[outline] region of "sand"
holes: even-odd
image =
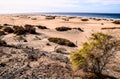
[[[111,23],[114,21],[107,19],[102,19],[99,21],[96,20],[92,18],[86,18],[90,20],[88,21],[81,21],[82,18],[84,18],[85,17],[80,18],[81,17],[75,17],[68,20],[70,21],[66,21],[62,19],[65,18],[70,18],[66,16],[58,16],[54,19],[50,20],[46,19],[46,15],[23,15],[16,14],[12,15],[0,15],[0,23],[1,25],[6,24],[14,25],[23,26],[26,24],[35,25],[40,25],[45,26],[50,29],[48,29],[42,30],[44,29],[38,29],[36,26],[36,32],[40,34],[36,35],[32,34],[28,34],[24,37],[23,35],[23,40],[19,40],[19,36],[17,36],[14,34],[8,34],[1,37],[1,38],[7,42],[7,44],[12,45],[21,45],[36,48],[34,49],[38,49],[42,51],[46,51],[50,53],[55,53],[55,48],[57,48],[62,47],[66,49],[68,54],[67,55],[63,55],[68,57],[70,56],[70,52],[77,49],[81,48],[83,42],[87,42],[91,34],[97,32],[101,32],[105,33],[110,34],[117,37],[118,39],[120,36],[120,29],[103,30],[100,28],[109,27],[120,27],[120,25],[115,24]],[[67,39],[71,41],[77,45],[77,47],[71,47],[59,45],[48,41],[49,36],[50,37],[56,37],[63,38]],[[83,32],[73,29],[68,31],[62,32],[56,31],[55,28],[58,27],[62,27],[60,26],[64,26],[72,28],[80,28],[85,31]],[[31,61],[30,66],[36,66],[36,67],[40,64],[36,62],[32,62]],[[120,56],[119,54],[116,58],[119,58]],[[27,42],[22,41],[25,39]],[[48,44],[49,42],[50,46],[46,44]]]

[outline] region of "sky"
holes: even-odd
[[[82,12],[97,13],[120,13],[120,0],[0,0],[0,13],[26,13],[41,12]]]

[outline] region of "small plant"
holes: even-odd
[[[105,27],[100,29],[103,29],[101,30],[110,29],[120,29],[120,27]]]
[[[66,31],[71,30],[71,28],[63,26],[61,27],[54,28],[58,31]]]
[[[37,25],[39,26],[35,26],[38,27],[40,29],[49,29],[45,26]]]
[[[26,30],[21,26],[14,26],[14,33],[17,35],[21,35],[26,34]]]
[[[50,37],[52,38],[47,39],[51,42],[56,43],[60,45],[63,45],[71,47],[76,47],[76,45],[72,42],[66,39],[62,38],[56,38],[52,37],[54,38]]]
[[[33,20],[37,20],[37,18],[30,18]]]
[[[87,19],[81,19],[81,21],[90,21]]]
[[[120,20],[117,20],[112,23],[116,24],[120,24]]]
[[[46,16],[45,19],[50,20],[56,19],[54,18],[57,16]]]
[[[67,50],[65,48],[59,47],[60,48],[56,48],[55,51],[55,52],[63,54],[67,54]]]
[[[33,25],[29,25],[27,24],[24,26],[27,33],[28,32],[31,34],[36,34],[36,30]]]
[[[12,26],[9,24],[3,24],[3,26]]]
[[[0,36],[5,35],[5,32],[4,31],[0,31]]]
[[[82,32],[83,32],[85,31],[80,28],[72,28],[78,30]]]
[[[14,31],[11,27],[5,27],[3,30],[6,32],[11,33],[15,32]]]

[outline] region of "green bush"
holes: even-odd
[[[71,30],[71,28],[63,26],[61,27],[56,27],[55,29],[58,31],[66,31]]]
[[[4,31],[0,31],[0,36],[5,35],[5,32]]]
[[[81,19],[81,21],[90,21],[87,19]]]
[[[11,27],[5,27],[3,30],[6,32],[11,33],[15,32],[14,31]]]
[[[95,33],[91,35],[93,36],[91,37],[90,38],[90,42],[87,42],[83,43],[83,47],[79,50],[73,52],[70,57],[70,61],[72,62],[73,67],[81,69],[82,68],[84,72],[90,72],[95,74],[97,78],[94,79],[106,79],[103,74],[103,70],[106,70],[107,65],[108,65],[111,60],[110,60],[114,55],[117,50],[118,52],[117,48],[118,46],[118,42],[109,35],[101,33]],[[109,78],[111,79],[110,76]]]
[[[120,24],[120,20],[117,20],[112,23],[116,24]]]
[[[56,38],[52,37],[54,38],[50,37],[52,38],[47,39],[51,42],[56,43],[60,45],[63,45],[71,47],[76,47],[76,45],[72,42],[66,39],[62,38]]]

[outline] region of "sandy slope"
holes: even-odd
[[[8,43],[8,44],[13,45],[11,44],[16,45],[21,44],[25,46],[34,47],[32,48],[38,49],[49,52],[50,54],[51,52],[53,53],[56,47],[62,47],[66,48],[68,53],[73,50],[76,49],[80,48],[82,44],[82,42],[86,42],[90,35],[95,32],[104,32],[108,34],[111,34],[117,37],[119,37],[120,33],[120,29],[114,30],[101,30],[101,28],[106,27],[120,27],[120,25],[113,24],[112,21],[108,20],[103,20],[103,19],[99,21],[91,19],[88,20],[90,21],[85,22],[80,20],[82,19],[77,17],[75,18],[73,18],[68,21],[65,21],[61,19],[64,18],[69,18],[60,16],[55,18],[57,19],[49,20],[45,19],[45,16],[37,15],[0,15],[0,24],[5,24],[5,23],[13,25],[22,25],[22,26],[26,24],[37,25],[41,25],[45,26],[50,29],[48,29],[44,30],[36,28],[37,33],[39,33],[39,35],[37,35],[27,34],[24,38],[24,36],[22,37],[28,41],[26,42],[21,41],[23,40],[19,40],[19,36],[17,36],[14,34],[8,34],[2,37],[0,37]],[[78,47],[73,48],[65,46],[58,45],[50,42],[46,39],[48,39],[48,37],[54,37],[65,38],[75,43]],[[61,26],[65,26],[73,28],[75,27],[79,27],[85,31],[83,32],[79,31],[74,29],[75,30],[71,30],[63,32],[59,32],[55,30],[56,27],[60,27]],[[47,44],[48,42],[50,45],[49,47]],[[69,56],[68,54],[67,56]],[[35,19],[37,20],[34,20]]]

